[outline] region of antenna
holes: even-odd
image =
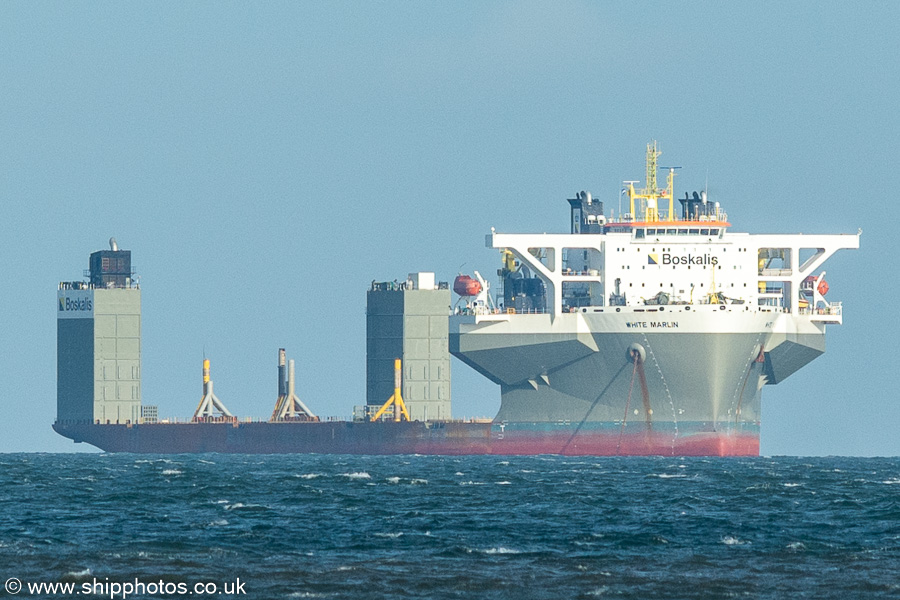
[[[667,167],[659,167],[662,169],[668,169],[669,172],[667,178],[667,186],[664,194],[659,197],[664,198],[668,197],[669,203],[667,218],[668,221],[675,221],[674,196],[674,184],[675,170],[683,168],[679,166],[669,166]]]
[[[627,186],[622,189],[619,199],[619,210],[620,220],[622,217],[622,211],[621,204],[622,194],[629,192],[633,189],[634,184],[640,183],[636,180],[626,180],[622,182]],[[634,215],[632,213],[632,219],[634,219]]]

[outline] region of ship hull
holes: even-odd
[[[450,350],[456,356],[501,386],[501,407],[494,420],[503,430],[504,453],[531,454],[535,448],[562,454],[621,455],[758,455],[762,389],[767,384],[777,383],[824,352],[824,328],[787,314],[757,310],[745,305],[676,306],[639,308],[607,307],[560,315],[471,315],[451,317]]]
[[[449,346],[452,353],[500,385],[501,408],[492,422],[431,421],[396,422],[260,422],[123,424],[54,424],[59,434],[110,452],[157,453],[271,453],[479,455],[565,455],[758,456],[762,390],[766,384],[779,382],[824,352],[824,329],[785,314],[764,313],[741,307],[660,307],[655,315],[630,310],[628,314],[512,315],[471,316],[451,319]]]
[[[717,431],[711,423],[681,423],[677,429],[660,424],[653,428],[644,423],[548,423],[378,422],[335,422],[306,423],[195,423],[124,425],[78,424],[54,424],[56,432],[77,442],[87,443],[109,452],[168,454],[194,453],[299,454],[303,453],[380,455],[401,454],[446,455],[537,455],[541,454],[615,456],[635,455],[688,456],[756,456],[759,452],[759,426],[747,425],[740,430]]]

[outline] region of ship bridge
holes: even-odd
[[[842,304],[825,300],[829,288],[819,267],[837,250],[859,248],[859,234],[815,235],[762,235],[728,232],[731,222],[718,202],[710,202],[705,191],[689,193],[679,200],[681,211],[676,215],[674,185],[676,167],[669,167],[665,189],[657,188],[656,175],[659,152],[655,142],[647,146],[647,186],[635,189],[636,181],[626,181],[622,191],[628,195],[628,213],[604,216],[603,205],[584,190],[568,201],[571,208],[570,234],[512,234],[493,232],[487,236],[486,246],[499,249],[504,258],[500,274],[503,298],[500,313],[548,313],[553,317],[593,307],[616,306],[621,311],[638,310],[647,305],[735,304],[745,311],[777,312],[808,316],[812,322],[841,323]]]

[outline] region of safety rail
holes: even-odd
[[[60,282],[58,286],[58,290],[63,291],[88,290],[124,289],[140,289],[140,281],[136,278],[131,280],[127,286],[98,286],[85,281],[69,282]]]
[[[519,310],[512,308],[500,308],[490,309],[486,308],[482,309],[462,308],[457,308],[453,314],[456,315],[485,315],[520,314],[548,314],[552,312],[548,309],[535,309]]]
[[[640,219],[629,213],[622,213],[618,217],[614,216],[608,218],[605,225],[631,225],[637,223],[648,226],[661,226],[665,227],[671,224],[679,225],[677,224],[712,223],[717,223],[727,222],[728,218],[726,211],[720,208],[718,214],[706,215],[698,215],[696,219],[685,219],[676,215],[670,220],[666,214],[661,215],[656,219],[648,221]]]
[[[408,280],[403,281],[393,280],[395,281],[381,282],[372,281],[370,291],[394,291],[417,290],[422,288],[416,287],[414,283]],[[438,282],[435,287],[435,289],[444,290],[449,288],[449,282]]]
[[[832,302],[829,306],[819,307],[808,307],[799,309],[799,314],[804,315],[819,315],[842,316],[842,302]]]

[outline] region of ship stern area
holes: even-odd
[[[497,454],[724,456],[759,456],[761,390],[767,381],[769,346],[783,350],[784,336],[776,335],[771,316],[750,311],[697,306],[667,312],[665,319],[632,313],[583,313],[556,315],[493,315],[456,318],[450,333],[450,352],[501,386],[501,407],[491,428],[491,452]],[[810,351],[819,341],[814,336],[802,346]],[[807,352],[803,360],[815,358],[816,352]]]

